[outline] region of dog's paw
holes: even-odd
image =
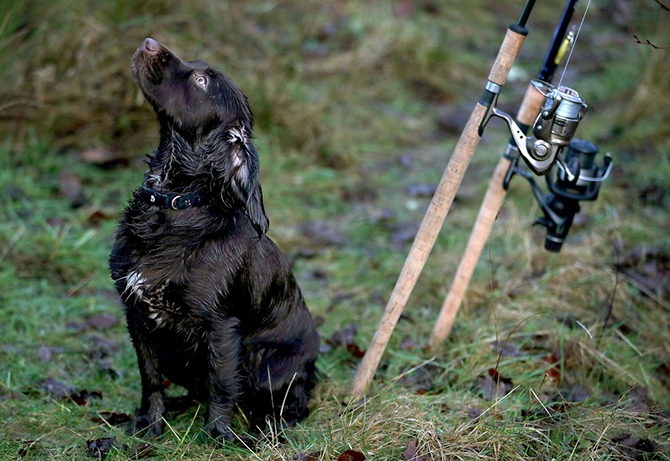
[[[163,422],[161,418],[153,418],[148,414],[136,414],[130,430],[130,435],[138,435],[150,437],[159,437],[163,432]]]
[[[213,422],[207,425],[207,430],[212,440],[219,444],[224,444],[222,443],[233,441],[235,437],[232,431],[228,426],[217,421],[218,422]]]

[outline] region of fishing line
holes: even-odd
[[[557,87],[560,88],[562,81],[570,62],[570,59],[575,48],[581,31],[582,27],[590,6],[592,0],[589,0],[579,26],[579,27],[575,36],[574,42],[571,48],[562,74]]]

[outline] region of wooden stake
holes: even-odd
[[[363,395],[373,377],[385,348],[432,248],[480,139],[478,129],[487,109],[482,103],[477,103],[462,133],[421,224],[403,268],[387,305],[380,324],[360,365],[352,386],[352,397],[357,398]],[[504,85],[510,69],[522,46],[527,32],[523,27],[513,25],[508,29],[489,76],[489,80],[499,86]]]

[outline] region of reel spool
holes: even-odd
[[[545,146],[546,150],[553,146],[564,147],[569,145],[576,131],[578,125],[585,114],[588,106],[575,90],[567,87],[556,88],[544,82],[532,79],[531,84],[545,97],[545,101],[533,126],[533,134],[537,138],[531,151],[538,155],[539,146]]]
[[[517,149],[529,168],[537,175],[544,175],[548,173],[555,162],[559,163],[569,180],[574,180],[576,176],[558,155],[561,149],[569,145],[581,120],[584,116],[588,107],[586,103],[575,90],[567,87],[556,88],[549,84],[538,80],[530,81],[537,91],[545,97],[541,110],[532,126],[533,137],[526,137],[523,132],[510,115],[496,108],[497,96],[487,111],[480,127],[480,132],[493,115],[506,121]]]

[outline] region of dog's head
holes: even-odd
[[[253,120],[247,99],[242,92],[227,75],[204,61],[185,62],[163,45],[148,37],[137,50],[132,61],[132,73],[141,91],[154,108],[161,124],[167,124],[189,142],[196,143],[202,140],[212,130],[221,126],[242,127],[248,132],[252,131]]]
[[[161,130],[161,136],[167,139],[182,138],[204,163],[200,166],[212,177],[210,186],[220,205],[227,209],[241,209],[248,215],[259,232],[264,233],[268,227],[268,220],[263,207],[262,194],[258,178],[259,162],[257,153],[252,141],[253,117],[246,97],[227,75],[203,61],[184,62],[167,48],[151,38],[147,38],[136,52],[132,61],[132,74],[139,88],[155,110]]]

